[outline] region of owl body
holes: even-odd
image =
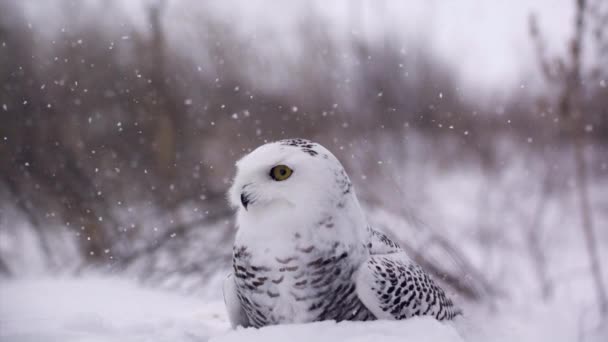
[[[310,322],[324,320],[367,320],[380,318],[399,319],[422,314],[435,316],[439,319],[451,318],[457,311],[441,289],[392,241],[369,226],[358,201],[351,182],[339,161],[324,147],[306,140],[292,139],[263,145],[236,163],[238,171],[229,195],[232,205],[237,207],[237,230],[233,250],[233,271],[224,284],[224,295],[230,319],[233,325],[260,327],[273,324]]]
[[[356,293],[353,276],[359,266],[348,257],[360,252],[346,245],[337,242],[330,246],[293,244],[292,252],[284,254],[274,254],[272,247],[259,250],[236,244],[233,255],[234,281],[238,299],[248,319],[249,325],[256,327],[285,323],[300,323],[331,319],[336,321],[349,320],[364,320],[373,317],[359,299]]]
[[[278,202],[272,205],[274,215],[258,214],[251,207],[245,214],[238,217],[238,229],[233,250],[233,273],[238,298],[252,326],[258,327],[271,324],[308,322],[330,319],[338,321],[368,319],[373,317],[357,297],[353,280],[354,273],[370,254],[363,241],[367,240],[365,226],[358,226],[357,222],[363,222],[360,217],[345,215],[335,216],[331,214],[332,203],[328,202],[310,206],[304,211],[290,210],[290,204]],[[344,209],[359,205],[350,199],[340,204]]]

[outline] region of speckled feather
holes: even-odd
[[[332,251],[319,253],[313,248],[309,250],[300,249],[287,259],[276,258],[273,264],[257,265],[252,262],[252,258],[245,247],[235,247],[233,265],[238,298],[252,326],[259,327],[271,324],[292,322],[295,317],[286,317],[284,312],[275,312],[274,308],[286,301],[296,303],[298,308],[305,313],[306,321],[317,321],[331,319],[339,321],[344,320],[366,320],[374,317],[358,298],[352,278],[357,267],[348,261],[348,252],[344,251],[337,242]]]
[[[420,267],[413,263],[402,249],[384,234],[370,228],[367,224],[348,176],[337,159],[321,145],[302,139],[289,139],[261,146],[237,163],[238,171],[229,194],[231,204],[238,208],[237,217],[238,229],[233,252],[233,272],[224,283],[224,296],[232,325],[261,327],[274,324],[334,320],[402,319],[417,315],[431,315],[439,319],[451,319],[459,312],[445,294]],[[293,169],[293,175],[285,181],[277,182],[269,179],[268,170],[281,163]],[[239,205],[243,194],[251,201],[248,207]]]
[[[377,248],[371,247],[371,255],[358,271],[357,280],[356,279],[358,296],[377,318],[386,319],[404,319],[414,316],[427,315],[432,316],[439,320],[451,319],[462,313],[445,294],[445,293],[421,267],[413,262],[401,248],[384,234],[370,228],[373,234],[372,239]]]

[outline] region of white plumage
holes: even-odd
[[[272,324],[309,322],[329,319],[338,320],[402,319],[415,315],[432,315],[439,319],[450,319],[458,313],[453,304],[421,268],[413,263],[402,249],[383,234],[374,230],[368,225],[348,177],[339,161],[324,146],[302,139],[289,139],[261,146],[237,162],[237,174],[229,193],[229,200],[237,210],[238,230],[235,239],[233,255],[233,273],[229,275],[224,284],[224,296],[232,325],[252,326],[259,327]]]

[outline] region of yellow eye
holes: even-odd
[[[294,171],[287,166],[285,165],[277,165],[270,170],[270,175],[273,180],[278,181],[283,181],[289,178],[293,172]]]

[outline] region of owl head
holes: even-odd
[[[343,167],[336,157],[328,150],[319,144],[303,139],[288,139],[262,145],[241,159],[236,164],[237,171],[228,195],[231,205],[238,210],[252,213],[296,211],[303,208],[336,206],[344,206],[348,198],[353,195],[352,185]]]

